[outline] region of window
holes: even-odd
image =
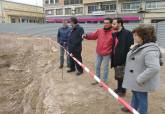
[[[55,0],[55,3],[59,3],[59,0]]]
[[[54,4],[54,0],[50,0],[50,4]]]
[[[155,9],[156,7],[156,6],[155,2],[147,2],[146,4],[146,8],[149,9]]]
[[[72,13],[72,9],[70,8],[65,8],[65,15],[71,15]]]
[[[83,7],[77,7],[79,8],[75,8],[75,14],[83,14]]]
[[[70,4],[75,4],[74,1],[76,0],[70,0]]]
[[[131,0],[134,2],[140,2],[142,0]]]
[[[123,0],[126,2],[140,2],[142,0]]]
[[[56,9],[56,15],[63,15],[63,9]]]
[[[98,5],[90,5],[92,6],[88,6],[88,13],[92,13],[93,11],[97,11],[98,9]]]
[[[64,4],[67,5],[69,4],[69,1],[68,0],[64,0]]]
[[[146,9],[158,9],[165,8],[165,2],[147,2],[146,5]]]
[[[54,11],[52,10],[47,10],[45,11],[46,15],[53,15],[54,13]]]
[[[11,23],[16,23],[16,19],[15,18],[11,18]]]
[[[45,0],[45,4],[48,4],[50,2],[47,0]]]
[[[82,4],[83,2],[83,0],[64,0],[64,5],[77,4]]]
[[[73,4],[82,4],[83,2],[82,1],[84,0],[70,0],[73,1]]]
[[[102,10],[105,11],[110,12],[114,12],[116,9],[116,4],[114,3],[112,4],[103,4],[102,6]]]
[[[122,8],[123,11],[137,11],[140,7],[140,2],[135,2],[133,3],[123,3]]]

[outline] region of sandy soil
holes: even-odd
[[[76,77],[76,73],[66,73],[67,69],[66,65],[63,70],[58,69],[59,65],[59,48],[57,44],[53,42],[46,38],[35,38],[15,35],[11,35],[1,34],[0,37],[0,102],[0,114],[5,114],[3,113],[12,114],[18,113],[21,114],[125,114],[120,111],[121,105],[110,95],[106,92],[100,87],[91,85],[94,80],[90,78],[86,72],[81,76]],[[161,87],[159,91],[150,94],[149,101],[149,114],[165,114],[165,101],[164,103],[165,95],[165,77],[163,76],[165,73],[165,65],[161,71]],[[92,70],[94,70],[95,62],[95,53],[96,41],[83,41],[83,63],[88,66]],[[114,79],[114,73],[113,69],[110,69],[109,77],[109,81],[108,85],[114,90],[116,86],[116,82]],[[124,99],[129,102],[131,97],[131,92],[129,91]],[[165,61],[165,57],[163,60]]]

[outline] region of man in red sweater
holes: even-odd
[[[103,79],[106,84],[108,81],[109,65],[111,56],[112,48],[112,28],[111,30],[112,24],[112,19],[110,18],[105,18],[104,21],[104,28],[98,29],[95,33],[85,34],[81,37],[86,39],[89,40],[97,40],[97,46],[96,51],[97,55],[96,60],[96,74],[100,79],[100,68],[103,61],[104,67],[104,77]],[[91,84],[93,85],[97,84],[99,83],[95,82],[93,83]]]

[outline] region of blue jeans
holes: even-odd
[[[104,68],[104,78],[103,78],[105,83],[106,82],[108,81],[109,67],[110,59],[110,55],[104,56],[98,55],[97,53],[96,62],[96,74],[100,79],[100,70],[102,62],[103,62]]]
[[[61,46],[60,48],[60,66],[63,66],[64,62],[64,58],[65,52],[63,48]],[[69,55],[65,55],[67,56],[67,66],[69,66]]]
[[[148,108],[148,93],[146,92],[142,92],[132,91],[133,95],[132,96],[131,106],[137,110],[137,112],[138,110],[140,114],[147,114]]]

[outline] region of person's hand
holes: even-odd
[[[83,39],[87,37],[87,34],[83,34],[82,36],[82,40]]]
[[[136,81],[139,86],[141,87],[145,84],[144,83],[140,83],[137,81]]]

